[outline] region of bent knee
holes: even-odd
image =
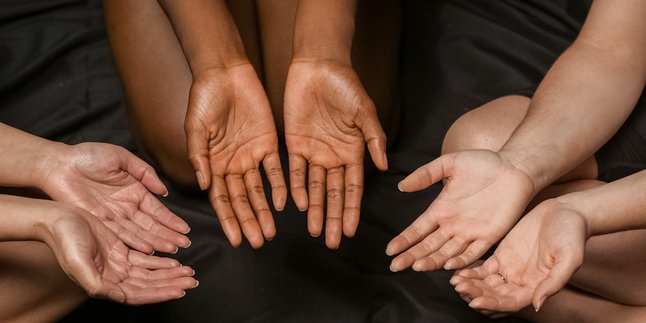
[[[463,150],[472,149],[487,149],[496,151],[500,149],[523,119],[527,111],[529,105],[530,99],[522,96],[505,96],[489,102],[464,114],[454,122],[447,132],[445,136],[442,148],[442,154]]]

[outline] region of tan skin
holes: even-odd
[[[285,205],[287,192],[278,156],[276,120],[284,121],[290,160],[290,176],[292,195],[300,210],[306,210],[312,201],[316,206],[308,212],[308,229],[313,236],[318,236],[326,222],[326,244],[331,248],[338,248],[342,233],[352,237],[358,222],[363,171],[363,147],[367,143],[378,168],[385,169],[385,136],[379,122],[376,110],[353,69],[350,61],[356,3],[340,1],[289,1],[273,6],[266,2],[258,2],[259,21],[234,21],[250,15],[237,12],[230,13],[223,1],[192,2],[162,1],[162,7],[155,1],[112,1],[104,3],[111,43],[128,98],[132,123],[140,143],[164,173],[185,186],[194,185],[196,177],[200,188],[209,190],[210,199],[226,235],[233,246],[239,246],[243,234],[254,248],[273,238],[276,231],[267,199],[262,191],[260,164],[271,183],[273,208],[280,211]],[[313,166],[320,189],[306,190],[304,180],[308,164]],[[339,90],[349,91],[323,104],[311,98],[339,95]],[[319,206],[324,204],[328,195],[328,221],[324,220]],[[326,114],[343,123],[346,129],[338,129],[339,124],[323,118]],[[249,31],[248,25],[260,25],[260,35]],[[251,53],[259,38],[262,55]],[[341,141],[350,144],[341,151],[332,145]],[[327,148],[317,150],[307,143],[314,141]],[[265,76],[264,85],[271,97],[266,95],[258,74]],[[249,6],[236,3],[228,8],[234,10]],[[320,127],[321,132],[314,133],[312,126]],[[322,70],[328,71],[321,76],[313,73]],[[150,38],[149,30],[159,31]]]
[[[596,164],[593,155],[612,135],[630,114],[646,82],[646,40],[643,36],[645,5],[638,1],[608,1],[596,0],[579,38],[559,59],[541,84],[534,98],[510,97],[501,98],[471,112],[457,121],[447,135],[444,149],[445,155],[414,173],[399,185],[403,191],[417,190],[445,178],[447,182],[440,196],[418,220],[390,243],[387,252],[395,254],[404,251],[393,260],[392,268],[397,271],[410,266],[417,270],[430,270],[440,268],[458,269],[470,264],[488,248],[505,235],[521,216],[524,210],[545,199],[598,186]],[[644,321],[644,296],[639,287],[644,280],[643,231],[626,231],[593,237],[587,242],[582,266],[567,283],[579,290],[566,288],[543,305],[539,294],[533,305],[542,308],[537,315],[532,309],[519,312],[532,321]],[[531,275],[535,263],[526,260],[526,244],[504,243],[488,265],[479,268],[481,283],[465,285],[459,277],[452,280],[464,298],[486,314],[514,311],[529,303],[525,294],[513,289],[514,285],[530,286],[540,280],[540,275]],[[562,220],[541,226],[552,232],[563,225],[580,229],[580,222],[567,215],[561,215]],[[555,246],[551,251],[552,260],[542,264],[541,275],[545,275],[558,259]],[[551,213],[561,208],[541,204],[534,212]],[[599,197],[600,205],[613,205],[608,197]],[[565,235],[568,239],[586,236],[579,229],[578,234]],[[519,229],[514,234],[525,238],[532,235]],[[548,242],[569,243],[560,236]],[[475,220],[482,224],[476,229],[467,226]],[[563,273],[571,270],[572,266],[558,271],[562,281]],[[523,264],[527,264],[528,276],[522,276]],[[511,284],[504,284],[499,270]],[[536,229],[539,224],[521,226]],[[473,271],[463,271],[468,277]],[[548,294],[555,292],[553,285]]]

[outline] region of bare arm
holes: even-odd
[[[581,33],[574,43],[557,61],[546,76],[531,102],[529,110],[525,118],[501,150],[515,165],[528,173],[534,182],[534,188],[537,192],[596,152],[620,127],[632,111],[644,87],[646,80],[646,24],[646,3],[638,0],[596,0],[593,5]]]

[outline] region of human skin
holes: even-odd
[[[123,148],[113,145],[98,143],[84,143],[72,146],[40,138],[0,123],[0,148],[4,153],[0,161],[0,186],[9,187],[27,187],[39,189],[53,199],[79,207],[96,216],[122,240],[131,247],[145,253],[156,251],[175,253],[179,247],[188,247],[191,241],[184,235],[191,229],[184,221],[161,204],[154,194],[168,195],[166,188],[154,172],[153,168]]]
[[[645,202],[642,197],[646,192],[646,171],[640,172],[608,184],[600,184],[596,187],[559,196],[542,202],[522,219],[500,243],[493,255],[480,266],[457,272],[451,281],[461,293],[470,299],[470,306],[476,309],[503,312],[515,312],[531,304],[538,311],[546,299],[564,288],[574,274],[583,264],[586,241],[595,236],[646,228]],[[644,292],[627,290],[636,304],[646,305],[646,295],[639,297],[633,294]],[[498,272],[504,273],[507,281],[505,285],[495,279]]]
[[[0,221],[0,261],[3,269],[0,273],[4,287],[0,297],[3,305],[0,315],[1,321],[44,321],[55,320],[78,305],[87,295],[128,304],[145,304],[165,301],[182,297],[186,290],[197,287],[197,282],[192,276],[194,271],[189,267],[184,267],[174,259],[152,256],[129,248],[93,215],[80,208],[54,201],[4,195],[0,195],[0,205],[3,211]],[[74,282],[86,292],[85,296]],[[50,297],[56,293],[61,297]],[[53,256],[56,261],[49,261]]]
[[[238,32],[243,24],[236,25],[223,1],[192,2],[176,1],[152,1],[111,1],[104,4],[111,43],[130,105],[131,120],[140,143],[165,174],[186,186],[194,185],[196,177],[201,189],[208,189],[210,199],[227,237],[233,246],[239,246],[244,235],[252,247],[258,248],[275,236],[276,231],[268,201],[263,192],[259,168],[260,161],[271,185],[273,207],[280,212],[286,203],[287,193],[278,157],[276,130],[268,100],[256,72],[265,70],[247,56],[249,48]],[[300,210],[307,210],[311,197],[323,205],[328,187],[309,195],[303,182],[308,160],[312,159],[312,147],[299,146],[317,137],[309,125],[316,123],[330,137],[320,144],[327,148],[316,153],[321,158],[315,161],[319,174],[328,167],[333,169],[334,185],[329,187],[331,194],[326,240],[328,247],[338,248],[342,232],[352,236],[357,226],[363,176],[363,148],[366,142],[361,126],[370,132],[369,151],[385,150],[385,139],[373,140],[381,130],[374,106],[349,63],[356,3],[339,1],[311,2],[292,2],[299,5],[294,9],[279,6],[284,12],[272,11],[267,1],[258,5],[260,14],[274,14],[285,25],[271,26],[268,19],[260,17],[261,31],[278,30],[292,35],[287,21],[293,21],[293,44],[279,36],[261,38],[264,58],[280,60],[264,62],[269,88],[274,94],[285,86],[285,132],[289,132],[288,149],[295,158],[296,188],[294,197]],[[335,103],[310,108],[301,106],[315,94],[330,97],[338,95],[331,84],[340,80],[350,89]],[[308,218],[310,234],[320,235],[323,219],[319,207],[315,207]],[[341,53],[342,58],[315,56],[300,50],[309,47],[331,49],[321,54]],[[318,114],[308,115],[314,109],[334,115],[335,121],[348,122],[348,127],[341,132],[336,124]],[[289,49],[283,52],[264,39],[280,39]],[[329,148],[330,143],[351,140],[341,151]],[[286,65],[298,67],[290,69],[291,83],[279,80],[289,73],[279,70]],[[344,185],[346,165],[350,166],[350,185]],[[385,169],[383,153],[375,152],[379,158],[377,166]],[[360,94],[361,102],[350,102],[353,94]],[[353,154],[337,158],[351,147]],[[316,24],[322,30],[307,30]],[[324,69],[328,72],[322,76],[315,74]],[[274,115],[284,109],[275,106]],[[151,28],[159,31],[153,35],[148,32]],[[191,164],[185,161],[188,154]]]
[[[478,150],[466,150],[446,154],[415,171],[400,183],[399,188],[405,192],[420,190],[442,180],[447,180],[439,196],[417,220],[389,243],[386,253],[395,256],[391,264],[391,270],[398,271],[412,266],[413,270],[456,269],[470,265],[507,233],[519,219],[532,199],[547,186],[588,160],[621,126],[633,109],[646,83],[646,38],[641,31],[646,27],[646,22],[641,18],[646,12],[646,4],[632,0],[617,1],[597,0],[593,5],[581,32],[571,47],[562,54],[541,83],[522,120],[499,147],[471,147]],[[583,173],[596,177],[596,165],[593,170]]]

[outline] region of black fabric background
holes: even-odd
[[[398,134],[390,139],[393,144],[389,152],[390,170],[367,177],[361,224],[356,237],[343,240],[341,250],[327,251],[321,238],[315,239],[306,235],[306,218],[289,200],[287,210],[275,215],[279,232],[275,240],[256,252],[246,244],[235,250],[229,246],[204,195],[182,192],[170,186],[170,196],[162,201],[190,223],[193,246],[176,254],[182,262],[195,268],[201,284],[180,300],[150,306],[130,307],[92,299],[62,322],[131,322],[148,321],[171,322],[489,322],[487,318],[469,309],[448,284],[452,272],[417,273],[410,271],[394,274],[388,271],[389,258],[384,254],[386,243],[421,213],[439,192],[439,185],[418,193],[402,194],[396,188],[396,183],[414,169],[438,156],[444,134],[453,121],[465,112],[499,96],[510,94],[530,95],[550,65],[575,37],[585,16],[590,1],[563,0],[491,1],[444,0],[440,1],[403,1],[404,11],[401,62],[403,104]],[[123,97],[110,54],[99,0],[1,0],[0,5],[0,121],[40,136],[69,143],[100,141],[121,145],[136,152],[127,124]],[[519,321],[510,317],[502,322]]]

